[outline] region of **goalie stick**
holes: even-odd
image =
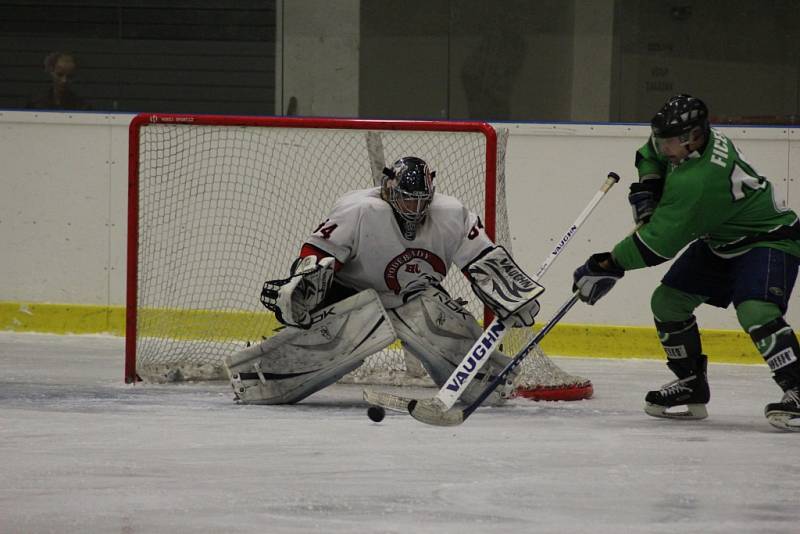
[[[431,402],[437,402],[441,411],[448,410],[453,406],[467,387],[477,375],[492,353],[498,348],[509,329],[503,322],[495,318],[473,345]],[[578,217],[559,241],[532,278],[537,281],[548,269],[580,227],[610,189],[621,178],[614,172],[609,172],[604,183]],[[368,403],[381,406],[388,409],[403,411],[410,408],[411,399],[386,392],[364,390],[363,397]]]
[[[507,378],[534,348],[574,305],[578,300],[579,291],[575,291],[571,296],[559,309],[550,320],[523,348],[506,366],[501,372],[496,375],[476,399],[463,409],[454,408],[443,410],[440,401],[435,397],[431,399],[412,400],[408,406],[409,413],[417,420],[434,426],[454,426],[463,423],[499,385],[505,382]]]
[[[407,411],[417,420],[430,425],[439,426],[456,426],[464,422],[483,402],[522,362],[528,355],[575,304],[579,299],[577,290],[559,309],[553,317],[545,325],[514,357],[501,372],[497,374],[477,398],[463,409],[451,408],[444,408],[442,404],[436,397],[428,399],[413,399],[384,392],[364,390],[364,399],[371,404],[397,411]]]
[[[408,411],[415,419],[428,424],[438,426],[454,426],[463,423],[499,385],[503,383],[507,378],[532,350],[576,303],[579,299],[580,288],[572,294],[569,300],[562,305],[553,317],[536,335],[487,386],[476,399],[463,409],[451,409],[443,410],[441,404],[437,398],[429,399],[411,400],[408,404]],[[631,233],[639,229],[644,223],[639,223]]]

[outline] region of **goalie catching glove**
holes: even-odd
[[[325,257],[318,259],[314,254],[297,259],[291,269],[292,274],[289,278],[269,281],[265,282],[261,295],[261,301],[264,306],[275,313],[277,320],[285,325],[309,329],[313,322],[311,313],[321,305],[333,281],[335,259],[331,257]]]
[[[465,272],[470,280],[474,292],[497,316],[504,323],[513,327],[521,327],[532,326],[540,307],[536,298],[544,291],[544,287],[539,284],[519,267],[503,247],[495,246],[480,256],[465,268]]]

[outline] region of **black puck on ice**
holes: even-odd
[[[382,407],[373,405],[368,408],[367,413],[368,417],[374,422],[380,422],[384,419],[385,415],[385,409]]]

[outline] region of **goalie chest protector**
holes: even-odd
[[[455,198],[437,193],[434,197],[425,220],[412,241],[403,236],[391,206],[380,197],[380,188],[352,191],[339,199],[327,218],[306,241],[312,245],[331,254],[344,265],[336,274],[336,281],[359,291],[370,288],[375,289],[386,309],[402,305],[404,295],[416,292],[444,279],[450,266],[454,264],[460,269],[493,244],[486,234],[479,218]]]

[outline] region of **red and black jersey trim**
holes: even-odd
[[[335,257],[334,255],[314,245],[308,243],[304,243],[302,247],[300,252],[299,257],[302,258],[313,255],[320,259],[326,257]],[[342,267],[342,263],[335,259],[334,271],[338,271]]]

